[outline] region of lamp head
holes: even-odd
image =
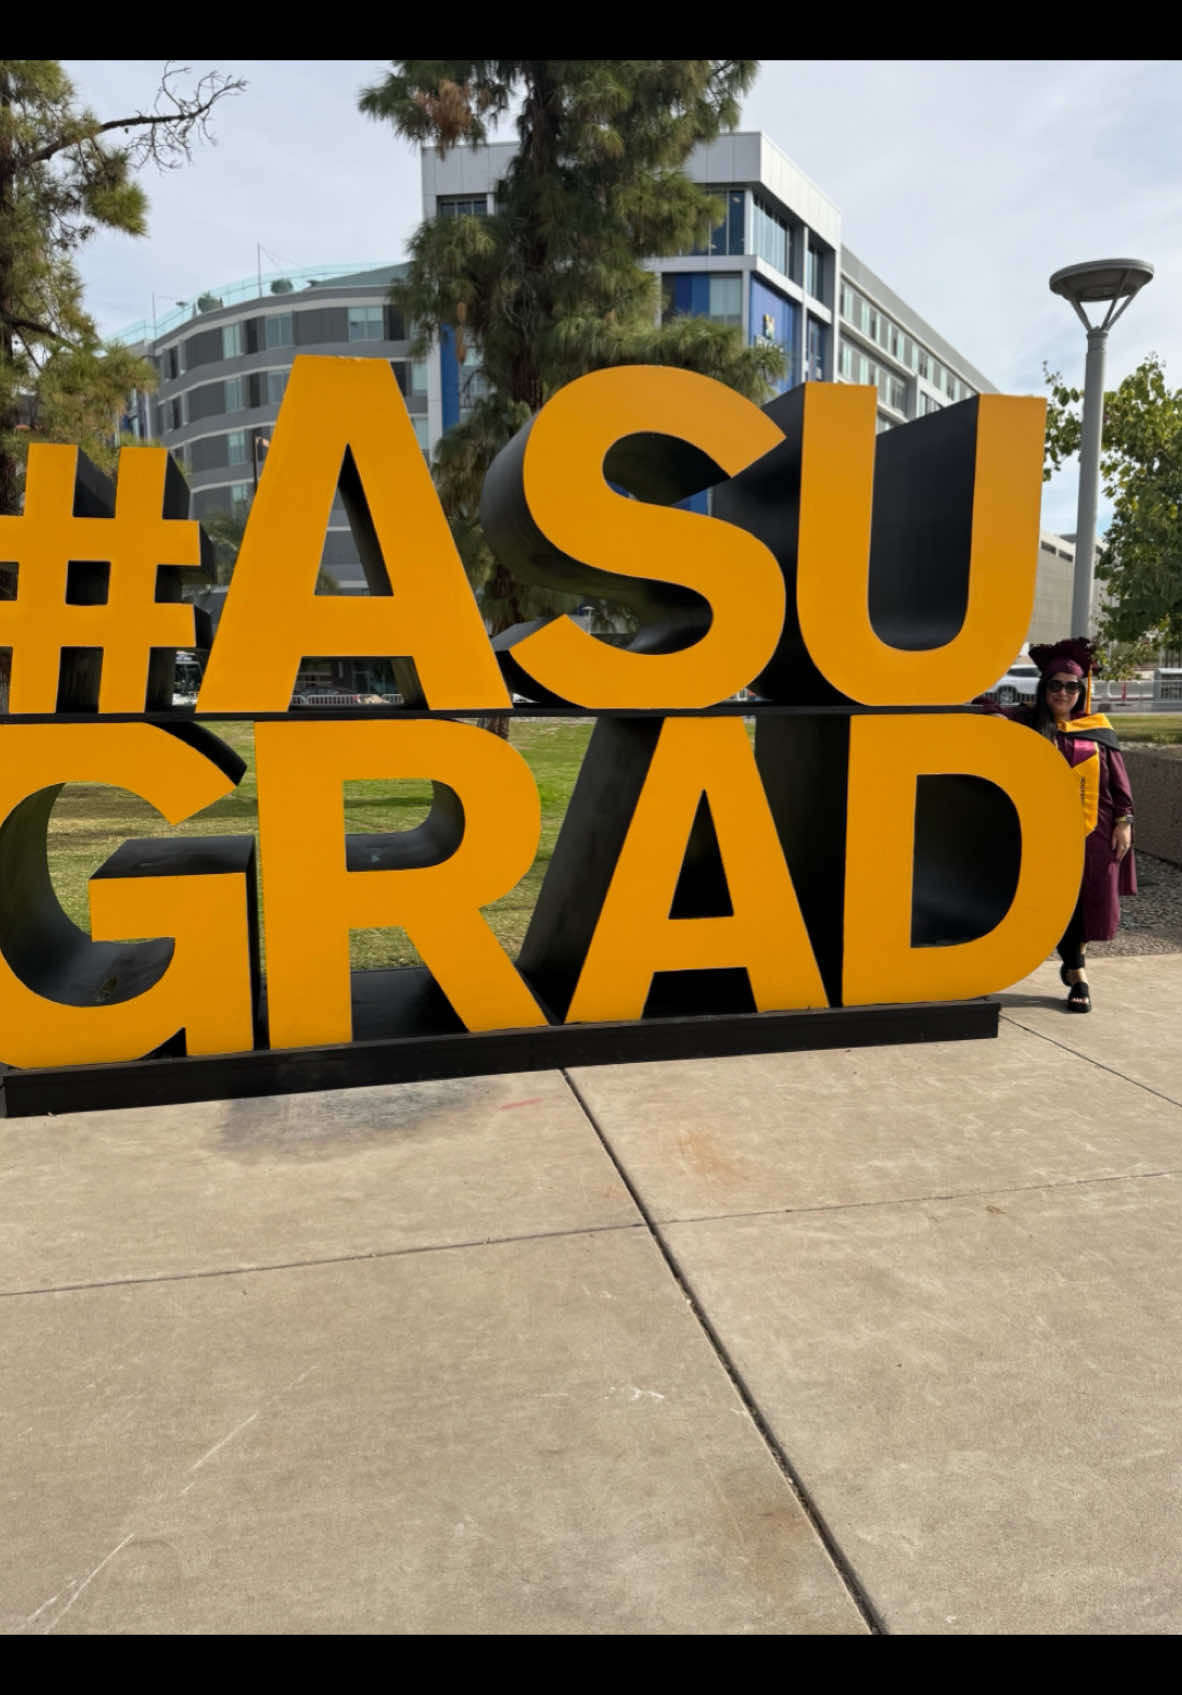
[[[1119,258],[1084,262],[1063,267],[1052,274],[1049,280],[1050,290],[1068,299],[1087,329],[1107,330],[1125,308],[1133,296],[1154,277],[1154,266],[1136,259]],[[1108,302],[1108,311],[1100,323],[1093,325],[1083,310],[1083,305]]]

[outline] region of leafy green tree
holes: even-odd
[[[31,440],[78,442],[96,462],[110,468],[119,444],[118,421],[132,387],[154,387],[154,369],[122,346],[103,342],[84,305],[74,256],[100,227],[142,236],[146,231],[147,198],[132,174],[146,163],[168,170],[185,162],[195,142],[208,136],[208,117],[219,100],[246,85],[215,71],[184,91],[185,70],[166,67],[152,109],[105,120],[77,104],[74,88],[58,61],[0,61],[0,515],[20,513],[26,452]],[[7,653],[0,653],[0,711],[7,706]],[[14,574],[0,567],[0,597],[12,597]]]
[[[1155,664],[1160,642],[1156,639],[1143,638],[1139,640],[1111,640],[1101,645],[1099,670],[1105,678],[1115,681],[1124,681],[1134,678],[1143,670]]]
[[[1108,644],[1147,644],[1149,652],[1160,646],[1182,646],[1182,390],[1169,390],[1160,358],[1151,353],[1117,388],[1105,394],[1101,467],[1104,488],[1114,507],[1095,575],[1106,585],[1107,601],[1100,634]],[[1079,449],[1082,391],[1066,386],[1059,373],[1045,372],[1052,396],[1048,409],[1044,477],[1048,477]]]
[[[557,389],[588,371],[626,363],[670,364],[709,375],[762,402],[785,367],[778,348],[743,345],[739,330],[696,317],[661,318],[659,279],[638,261],[689,248],[721,218],[724,210],[681,168],[692,149],[738,122],[738,99],[755,78],[756,61],[394,61],[391,74],[361,95],[360,109],[410,140],[440,149],[486,144],[492,126],[515,107],[519,146],[497,188],[492,215],[426,219],[411,240],[409,273],[391,297],[416,327],[422,353],[446,325],[454,329],[460,363],[471,349],[479,359],[483,380],[469,412],[437,445],[432,469],[462,557],[494,633],[573,601],[515,581],[487,548],[477,517],[484,475],[496,454]]]
[[[213,543],[215,582],[219,585],[226,585],[230,582],[237,557],[246,530],[246,515],[237,511],[214,511],[202,519],[202,528]]]

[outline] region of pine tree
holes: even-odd
[[[166,67],[152,110],[104,120],[77,105],[74,88],[58,61],[0,61],[0,515],[20,513],[26,452],[31,440],[78,442],[95,462],[111,467],[118,445],[118,421],[131,388],[155,386],[154,369],[122,346],[103,342],[85,309],[74,256],[99,227],[141,236],[146,230],[147,199],[132,174],[147,162],[168,170],[185,162],[195,141],[208,137],[208,117],[219,100],[246,85],[215,71],[184,92],[184,70]],[[0,711],[7,706],[8,654],[0,651]],[[0,563],[0,597],[12,597],[16,577]]]
[[[660,280],[638,261],[691,248],[723,216],[723,209],[682,168],[692,149],[738,122],[738,99],[755,78],[756,61],[733,61],[397,61],[383,82],[362,92],[361,110],[392,125],[399,136],[440,149],[486,144],[492,124],[518,104],[519,147],[497,188],[491,215],[426,219],[411,241],[409,273],[391,295],[418,332],[420,353],[449,325],[461,364],[470,348],[480,360],[484,391],[436,447],[433,468],[440,497],[493,633],[569,603],[510,577],[484,543],[477,516],[484,475],[496,454],[553,392],[588,371],[624,363],[670,364],[709,375],[761,402],[785,367],[779,349],[743,345],[740,330],[701,318],[661,316]]]

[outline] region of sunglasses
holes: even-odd
[[[1077,680],[1071,680],[1053,679],[1047,683],[1046,693],[1064,693],[1079,694],[1084,688],[1084,682]]]

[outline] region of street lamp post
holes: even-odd
[[[1091,611],[1103,412],[1106,349],[1108,332],[1134,296],[1155,275],[1153,265],[1132,259],[1106,259],[1067,266],[1056,271],[1049,279],[1049,288],[1069,301],[1088,333],[1081,435],[1071,634],[1087,636],[1091,634]],[[1099,322],[1093,325],[1083,308],[1090,303],[1107,303],[1107,311]]]

